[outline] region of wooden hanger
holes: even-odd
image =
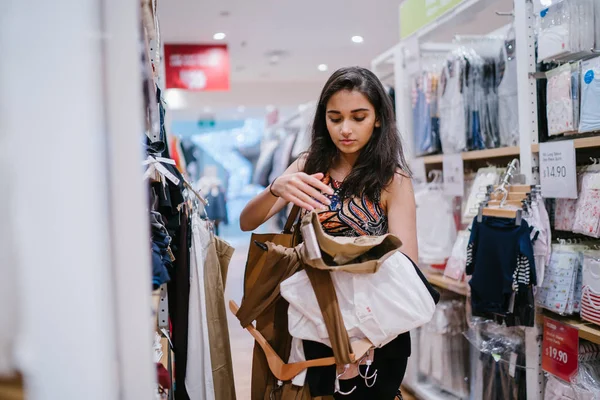
[[[290,381],[300,373],[309,367],[328,366],[336,364],[334,357],[322,358],[300,362],[286,364],[276,352],[260,332],[251,324],[245,328],[253,337],[265,353],[268,364],[271,371],[276,378],[281,381]],[[352,343],[353,354],[349,355],[355,363],[362,358],[370,349],[374,347],[372,343],[367,339],[362,339]],[[229,308],[235,316],[240,308],[232,299],[229,303]]]
[[[520,201],[528,197],[529,192],[520,192],[510,191],[510,187],[508,187],[509,190],[506,196],[506,200],[509,200]],[[491,197],[490,195],[491,200],[502,200],[504,196],[501,192],[496,192],[491,194]]]
[[[522,200],[508,200],[504,202],[504,206],[510,206],[520,208],[522,207]],[[489,201],[488,201],[487,205],[493,208],[494,207],[499,207],[503,201],[499,200],[491,200]]]
[[[510,192],[508,193],[517,192],[521,192],[528,193],[532,190],[530,185],[508,185],[508,184],[504,187]],[[493,188],[497,189],[501,187],[501,185],[498,185]]]

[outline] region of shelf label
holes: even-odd
[[[546,198],[564,198],[577,199],[577,181],[575,151],[574,142],[571,140],[549,143],[541,143],[539,148],[540,170],[540,177],[542,192],[542,196]]]
[[[463,197],[464,195],[464,166],[462,156],[461,154],[450,154],[443,156],[443,177],[444,191],[447,195]]]
[[[544,324],[542,348],[542,369],[547,372],[552,374],[568,382],[578,373],[578,362],[579,334],[577,329],[573,327],[544,316]]]

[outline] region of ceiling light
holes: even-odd
[[[325,64],[322,64],[318,65],[318,70],[322,72],[324,72],[328,70],[328,66]]]
[[[239,113],[243,113],[245,110],[245,106],[241,105],[243,106],[238,106],[237,110]]]
[[[364,40],[362,36],[357,36],[359,35],[352,37],[352,41],[355,43],[363,43]]]
[[[203,108],[204,113],[211,113],[212,111],[211,107],[207,107],[209,106]]]
[[[271,105],[267,105],[266,107],[266,111],[269,112],[273,112],[275,110],[275,106]]]
[[[225,33],[220,32],[213,34],[213,39],[216,40],[221,40],[225,39],[226,35]]]

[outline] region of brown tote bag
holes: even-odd
[[[294,205],[289,215],[282,233],[271,233],[261,234],[253,233],[251,238],[245,272],[244,283],[244,296],[254,286],[264,266],[266,259],[267,253],[253,243],[259,242],[262,243],[271,242],[275,244],[291,248],[299,243],[299,229],[292,230],[295,222],[300,212],[300,207]]]

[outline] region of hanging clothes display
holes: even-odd
[[[525,336],[524,331],[518,328],[508,328],[490,321],[484,321],[476,319],[466,335],[472,346],[471,385],[471,398],[475,399],[496,400],[527,400],[527,393],[525,342]]]
[[[472,298],[473,315],[503,318],[507,317],[507,324],[517,321],[517,325],[533,326],[535,318],[532,285],[536,284],[535,262],[530,235],[530,228],[526,221],[521,221],[521,225],[516,225],[514,220],[490,217],[484,217],[481,223],[474,219],[467,252],[466,274],[473,276],[470,282]]]
[[[488,187],[498,184],[504,170],[496,167],[488,167],[484,168],[480,168],[477,173],[470,190],[466,204],[463,208],[462,224],[470,224],[473,219],[478,214],[479,207],[483,200]]]
[[[277,177],[281,176],[292,162],[291,160],[293,147],[296,141],[298,136],[296,132],[287,130],[284,130],[284,137],[280,142],[276,151],[274,155],[273,163],[273,167],[269,177],[269,183],[272,183]]]
[[[443,191],[439,178],[434,181],[418,189],[415,193],[417,226],[417,233],[419,256],[419,262],[432,265],[444,265],[451,254],[453,246],[456,239],[457,230],[453,213],[454,206],[452,197],[447,196]]]
[[[469,343],[462,334],[467,328],[464,302],[454,301],[443,301],[438,304],[434,315],[430,322],[419,329],[419,372],[436,383],[438,387],[460,398],[467,398],[469,394],[468,378],[469,374]]]
[[[209,332],[207,314],[201,304],[207,304],[206,292],[204,283],[206,250],[210,241],[210,233],[205,222],[201,221],[198,215],[194,214],[191,218],[191,228],[192,232],[191,243],[189,314],[188,334],[187,365],[185,380],[185,385],[190,399],[215,400],[215,386],[212,375],[210,350],[203,345],[209,342]]]
[[[266,187],[269,185],[269,176],[273,167],[273,162],[274,158],[279,142],[279,141],[274,139],[272,140],[267,140],[265,143],[261,144],[261,150],[259,158],[256,165],[252,182],[254,184]]]
[[[470,231],[465,230],[458,232],[457,238],[454,244],[451,255],[447,262],[444,272],[444,276],[456,280],[461,281],[465,274],[467,255],[467,248],[470,235]]]
[[[432,72],[423,72],[412,80],[412,89],[413,129],[417,151],[417,155],[421,156],[436,153],[441,151],[438,108],[438,95],[439,75]]]
[[[503,72],[499,73],[498,98],[498,114],[500,146],[515,146],[519,145],[519,122],[518,99],[517,65],[516,54],[516,43],[514,27],[511,27],[501,50],[499,64],[499,69]]]
[[[446,154],[458,153],[467,149],[465,102],[465,97],[463,90],[465,77],[464,70],[465,61],[459,57],[453,57],[446,62],[441,73],[439,88],[440,138],[443,152]]]

